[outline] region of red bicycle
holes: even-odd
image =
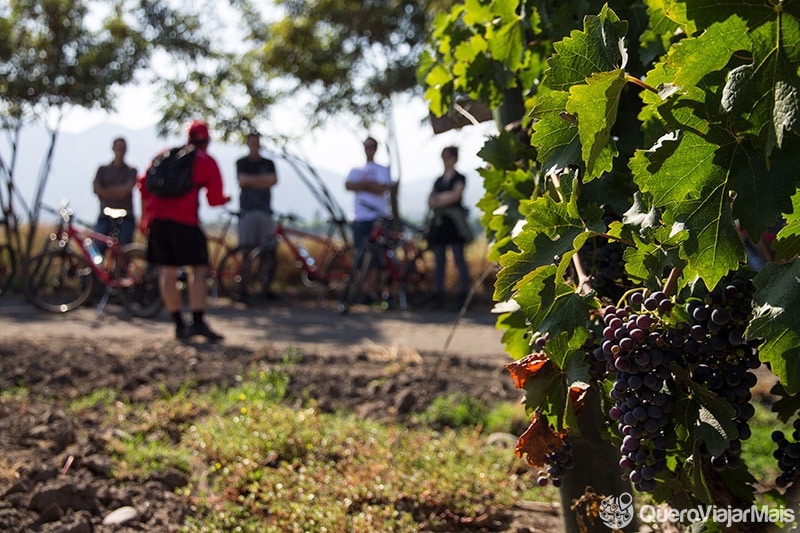
[[[337,308],[340,313],[346,313],[349,309],[362,295],[364,284],[370,270],[375,268],[379,270],[378,286],[382,288],[382,306],[387,307],[391,306],[393,286],[397,285],[397,305],[402,310],[408,310],[408,288],[418,286],[426,280],[431,269],[431,252],[428,246],[421,247],[417,244],[422,241],[422,229],[402,220],[398,224],[403,229],[397,230],[398,223],[391,217],[381,217],[373,228],[364,247],[357,251],[352,268],[352,273],[339,297]]]
[[[328,290],[336,290],[347,282],[350,273],[352,249],[347,231],[348,225],[344,219],[331,219],[327,234],[319,234],[286,225],[286,222],[298,222],[299,218],[291,214],[278,214],[272,245],[254,249],[248,256],[243,270],[245,275],[244,284],[248,298],[255,298],[265,296],[275,276],[277,257],[276,251],[279,243],[283,242],[289,250],[295,262],[296,267],[301,270],[301,279],[304,285],[311,287],[322,287]]]
[[[157,267],[148,265],[145,245],[134,243],[124,246],[120,244],[117,237],[121,220],[126,214],[126,210],[105,208],[104,213],[113,219],[111,235],[105,235],[90,229],[88,224],[76,220],[68,202],[64,200],[59,209],[43,208],[59,216],[59,226],[52,232],[44,250],[27,261],[24,271],[23,289],[29,301],[39,308],[49,312],[62,313],[72,310],[85,303],[92,293],[96,281],[106,287],[97,309],[98,315],[102,312],[110,296],[117,295],[127,310],[134,316],[149,318],[156,316],[163,306],[159,292]],[[95,241],[103,243],[107,248],[106,257],[100,254],[94,245]]]

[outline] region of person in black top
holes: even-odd
[[[427,202],[432,211],[432,216],[426,237],[434,252],[436,263],[434,274],[434,292],[431,299],[431,308],[441,308],[444,304],[446,261],[446,247],[450,245],[459,276],[459,307],[464,301],[469,289],[469,273],[464,254],[464,246],[472,240],[473,236],[466,217],[466,208],[461,204],[466,181],[466,177],[454,169],[458,159],[458,148],[454,146],[444,147],[441,155],[444,166],[444,174],[435,181]]]
[[[239,247],[252,248],[259,246],[270,246],[273,240],[273,231],[274,225],[271,206],[271,189],[277,182],[277,177],[274,162],[260,155],[260,135],[256,132],[251,132],[247,136],[248,155],[237,160],[236,165],[238,182],[241,190],[240,195],[240,216],[238,226]]]

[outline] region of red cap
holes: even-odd
[[[200,142],[209,140],[209,131],[208,126],[206,122],[201,120],[194,120],[191,124],[188,129],[188,135],[190,141],[200,141]]]

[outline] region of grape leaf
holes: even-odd
[[[540,98],[532,114],[537,119],[533,126],[534,132],[531,138],[531,144],[538,149],[538,159],[541,164],[543,174],[560,173],[568,167],[577,164],[581,161],[581,146],[575,121],[564,115],[569,94],[564,91],[555,91]]]
[[[551,360],[547,356],[543,351],[529,354],[518,360],[505,365],[515,383],[516,388],[520,389],[524,387],[528,379],[537,376]]]
[[[595,73],[616,70],[625,67],[627,53],[624,44],[624,38],[628,29],[628,22],[622,21],[606,4],[598,16],[585,16],[583,31],[573,30],[568,37],[554,44],[555,53],[548,61],[548,69],[542,84],[547,87],[560,90],[568,90],[570,86],[583,82]]]
[[[739,131],[760,137],[764,143],[766,152],[771,153],[775,146],[782,148],[786,134],[791,131],[797,133],[800,126],[800,78],[797,73],[798,65],[797,43],[800,39],[800,24],[791,16],[773,12],[769,20],[751,30],[753,60],[751,64],[741,66],[732,71],[724,88],[722,104],[725,110],[745,120],[746,126],[738,126]]]
[[[747,35],[747,29],[743,20],[736,16],[732,16],[724,21],[710,25],[699,37],[683,39],[670,48],[666,61],[670,65],[676,69],[674,83],[682,87],[691,87],[697,85],[707,74],[725,67],[734,52],[749,49],[751,43]]]
[[[777,234],[776,239],[773,244],[773,250],[776,255],[776,259],[780,261],[789,260],[800,254],[800,193],[796,193],[792,198],[792,202],[793,210],[791,214],[786,216],[786,225]]]
[[[766,152],[770,154],[776,145],[779,149],[783,146],[786,133],[790,131],[797,132],[800,125],[800,78],[797,74],[798,63],[788,63],[781,49],[777,49],[758,65],[744,65],[732,71],[723,93],[723,105],[725,110],[743,117],[749,125],[741,129],[742,133],[749,133],[763,139]]]
[[[527,320],[524,314],[518,307],[514,310],[503,313],[498,317],[496,324],[497,329],[504,330],[501,340],[504,344],[505,350],[512,358],[517,359],[521,358],[529,354],[531,348],[530,339],[530,335],[527,329]]]
[[[570,89],[566,110],[577,117],[583,160],[586,166],[586,178],[590,180],[599,177],[604,173],[612,170],[614,157],[619,154],[611,142],[611,130],[616,120],[620,96],[626,83],[624,71],[618,69],[612,71],[595,73],[586,80],[586,84],[573,85]]]
[[[518,440],[515,450],[517,457],[522,458],[524,457],[528,465],[536,467],[543,467],[546,463],[546,455],[561,446],[562,440],[547,424],[540,416],[535,415],[530,425]]]
[[[708,409],[705,405],[701,405],[698,411],[694,433],[696,438],[704,441],[709,451],[713,455],[719,455],[727,449],[730,441],[736,438],[738,434],[735,423],[727,412],[723,415],[718,412]]]
[[[759,347],[760,357],[763,362],[769,362],[772,370],[784,386],[788,394],[793,395],[800,392],[800,315],[797,311],[797,304],[800,300],[800,262],[796,261],[783,265],[767,264],[754,279],[756,290],[753,300],[753,308],[754,317],[747,331],[747,339],[765,339],[764,343]]]
[[[519,21],[512,21],[501,26],[494,36],[490,39],[489,50],[494,58],[500,61],[506,62],[511,69],[517,70],[522,63],[524,46],[523,39],[524,35]]]
[[[712,143],[690,131],[675,138],[663,139],[653,150],[637,152],[630,164],[635,180],[642,190],[652,194],[656,206],[664,209],[664,224],[688,230],[689,235],[682,247],[682,254],[688,260],[687,273],[689,277],[700,275],[711,287],[730,270],[735,270],[745,258],[743,246],[735,229],[729,200],[725,188],[726,168],[714,162],[722,142]]]

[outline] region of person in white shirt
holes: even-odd
[[[389,206],[390,192],[393,187],[389,167],[375,163],[374,158],[378,145],[377,141],[369,136],[363,143],[366,157],[366,164],[362,167],[352,169],[348,175],[345,185],[347,190],[355,193],[354,219],[352,227],[354,244],[357,250],[365,246],[369,235],[377,221],[389,214]],[[375,276],[370,274],[365,284],[365,300],[376,301],[378,297],[375,291]]]

